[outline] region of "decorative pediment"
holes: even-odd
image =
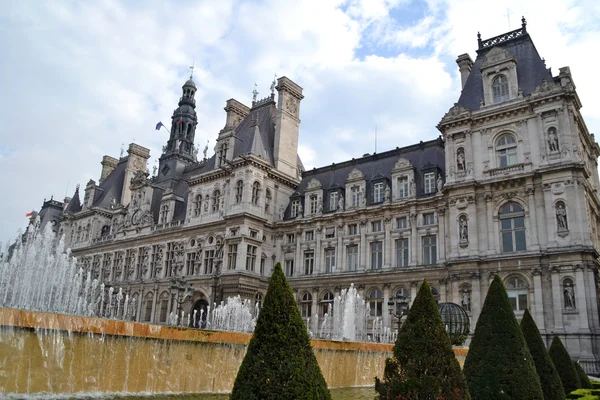
[[[544,79],[543,79],[541,83],[540,83],[531,94],[533,96],[540,95],[544,95],[548,93],[548,92],[557,91],[561,90],[561,88],[553,82],[549,82]]]
[[[469,110],[462,106],[457,103],[455,103],[444,116],[442,120],[443,121],[457,119],[465,117],[470,117],[471,113]]]
[[[314,178],[309,181],[307,186],[307,190],[311,190],[318,189],[322,188],[321,182]]]
[[[509,61],[514,62],[515,58],[513,55],[503,48],[499,47],[494,47],[488,52],[483,61],[481,68],[482,69],[495,65]]]
[[[399,170],[404,170],[412,168],[412,165],[409,160],[405,159],[407,158],[400,157],[396,162],[393,169],[394,171]]]
[[[349,174],[347,180],[347,181],[364,180],[364,175],[361,171],[357,169],[353,169]]]

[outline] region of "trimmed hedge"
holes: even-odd
[[[540,383],[533,360],[511,306],[505,288],[497,275],[492,282],[485,300],[484,305],[477,323],[464,366],[464,372],[469,386],[469,390],[473,400],[519,399],[538,400],[544,399]]]
[[[588,376],[585,372],[581,366],[578,361],[573,361],[574,366],[577,372],[580,379],[581,387],[581,388],[586,389],[592,389],[592,384]]]
[[[282,271],[280,263],[276,263],[257,322],[254,334],[250,341],[247,352],[236,377],[230,399],[235,400],[277,400],[286,399],[331,400],[331,396],[310,344],[310,340],[307,329],[301,318],[300,312],[289,285]]]
[[[375,388],[381,400],[412,399],[467,400],[471,399],[465,378],[455,357],[450,341],[428,283],[424,281],[417,295],[405,321],[400,330],[394,348],[394,357],[386,359],[383,382],[375,377]]]
[[[549,355],[538,328],[527,308],[522,318],[520,326],[535,365],[540,381],[545,400],[565,400],[565,394],[561,379]]]
[[[600,400],[600,390],[594,389],[578,389],[569,394],[566,398],[568,399],[591,400]]]
[[[549,354],[552,359],[563,384],[564,390],[567,395],[573,391],[581,388],[581,382],[579,376],[569,355],[562,342],[558,336],[554,336],[553,340],[549,349]]]

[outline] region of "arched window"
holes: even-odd
[[[496,145],[496,151],[498,162],[498,167],[503,168],[517,163],[517,145],[514,136],[508,134],[504,134],[497,140]]]
[[[527,308],[528,304],[527,291],[527,283],[522,279],[518,277],[514,277],[509,279],[506,283],[506,288],[509,300],[514,311],[523,311]]]
[[[270,190],[268,189],[266,190],[265,205],[265,213],[269,213],[270,211],[270,206],[272,199],[272,195]]]
[[[202,195],[200,194],[196,196],[194,204],[194,216],[199,216],[201,212],[202,202]]]
[[[166,204],[161,207],[161,212],[160,219],[163,224],[167,222],[169,211],[169,206]]]
[[[101,229],[101,237],[104,237],[109,235],[110,233],[110,226],[108,225],[104,225]]]
[[[257,205],[259,200],[260,186],[259,182],[255,182],[253,183],[252,192],[252,204],[253,204]]]
[[[243,182],[242,180],[238,180],[236,184],[235,201],[237,204],[241,203],[243,196]]]
[[[378,289],[373,289],[370,293],[368,297],[369,298],[370,314],[373,317],[381,317],[383,312],[383,296],[382,292]]]
[[[220,207],[220,192],[219,190],[215,190],[213,193],[213,200],[212,198],[213,204],[212,206],[213,212],[219,211]]]
[[[492,84],[493,92],[493,102],[498,103],[503,102],[509,100],[509,96],[508,81],[507,77],[503,75],[499,75],[494,79]]]
[[[150,322],[151,320],[152,314],[153,296],[153,292],[149,292],[145,295],[144,299],[143,310],[142,309],[143,315],[142,321],[146,322]]]
[[[312,295],[309,293],[305,293],[302,295],[301,302],[301,316],[304,318],[309,318],[311,317],[312,309]]]
[[[502,247],[502,251],[506,253],[507,252],[522,251],[526,250],[525,222],[525,213],[522,207],[517,202],[509,202],[502,206],[499,213],[499,217],[501,229]]]
[[[321,310],[320,315],[323,317],[327,312],[330,316],[331,314],[334,297],[333,293],[329,292],[325,292],[323,296],[323,300],[321,302]]]

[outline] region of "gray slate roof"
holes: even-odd
[[[105,180],[101,182],[99,186],[102,190],[97,190],[95,196],[93,203],[94,206],[110,209],[112,199],[115,198],[119,202],[121,198],[124,180],[125,178],[125,172],[128,157],[124,157],[119,160],[119,162],[113,171],[107,176]]]
[[[77,186],[76,190],[65,210],[64,212],[67,213],[75,213],[81,211],[82,208],[79,196],[79,186]]]

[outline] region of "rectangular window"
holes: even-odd
[[[206,250],[205,252],[204,267],[204,274],[212,274],[213,270],[213,268],[214,250]]]
[[[160,301],[160,309],[159,322],[165,323],[167,321],[168,307],[168,299],[164,299]]]
[[[162,246],[158,245],[153,245],[152,247],[151,264],[151,268],[150,277],[153,278],[157,278],[159,274],[158,273],[158,269],[160,265],[160,261],[162,258]]]
[[[351,201],[352,207],[357,207],[359,204],[360,200],[360,196],[359,187],[357,186],[355,186],[351,188]]]
[[[383,259],[382,244],[381,240],[376,242],[372,242],[370,248],[371,246],[371,269],[375,270],[377,269],[381,269],[383,264]]]
[[[294,274],[294,260],[286,260],[285,263],[285,273],[287,277],[292,277]]]
[[[348,246],[347,247],[347,270],[350,271],[357,271],[358,267],[358,245],[350,245]]]
[[[314,231],[310,230],[312,231],[306,231],[305,234],[305,241],[310,241],[314,240]]]
[[[287,234],[286,236],[287,242],[288,244],[292,244],[295,243],[295,234]]]
[[[335,192],[331,192],[329,195],[329,210],[332,211],[336,210],[338,205],[338,193],[337,191]]]
[[[431,172],[429,173],[424,174],[424,192],[427,194],[436,192],[435,191],[435,172]]]
[[[325,238],[334,238],[335,236],[335,229],[334,227],[330,227],[325,229]]]
[[[197,253],[195,252],[191,252],[186,254],[186,275],[193,275],[195,270],[196,259]]]
[[[378,221],[373,221],[372,224],[372,232],[378,232],[382,231],[382,221],[380,220]]]
[[[397,181],[398,187],[398,198],[407,198],[409,195],[409,184],[407,175],[402,177],[399,177]]]
[[[258,238],[258,231],[251,229],[249,231],[250,233],[250,237],[252,238],[256,238],[254,239]]]
[[[311,275],[313,274],[314,266],[314,252],[310,251],[311,252],[305,252],[304,257],[304,274],[307,275]]]
[[[311,195],[309,199],[310,201],[309,200],[310,211],[309,209],[310,214],[316,214],[318,209],[318,197],[315,195]]]
[[[247,248],[246,266],[246,270],[254,272],[255,270],[256,256],[257,250],[257,246],[248,245]]]
[[[429,265],[436,264],[437,260],[436,241],[436,236],[425,236],[422,238],[423,256],[423,265]]]
[[[263,276],[264,276],[265,271],[266,259],[267,258],[263,257],[261,258],[260,267],[260,275]]]
[[[356,224],[349,224],[348,227],[348,235],[358,235],[358,225]]]
[[[383,182],[379,182],[374,184],[373,189],[373,202],[375,203],[379,203],[383,201],[384,197],[384,184]]]
[[[335,272],[335,248],[331,248],[329,249],[325,249],[325,272],[327,273],[331,273]]]
[[[228,247],[228,260],[227,269],[230,270],[235,270],[236,268],[237,256],[238,245],[236,244],[230,244]]]
[[[396,239],[396,267],[404,267],[408,266],[409,262],[409,240],[406,238],[402,239]]]
[[[431,225],[435,224],[435,222],[434,213],[424,213],[423,216],[423,225]]]
[[[300,207],[300,200],[294,200],[292,203],[291,208],[290,218],[295,218],[298,216]]]
[[[149,322],[151,321],[152,311],[152,301],[151,299],[149,300],[145,300],[145,307],[144,320],[145,322]]]
[[[174,275],[173,267],[173,263],[175,256],[175,243],[168,243],[167,246],[167,250],[165,260],[165,275],[166,277],[170,277]]]
[[[408,219],[405,215],[404,217],[398,217],[396,220],[396,225],[397,229],[404,229],[408,228]]]

